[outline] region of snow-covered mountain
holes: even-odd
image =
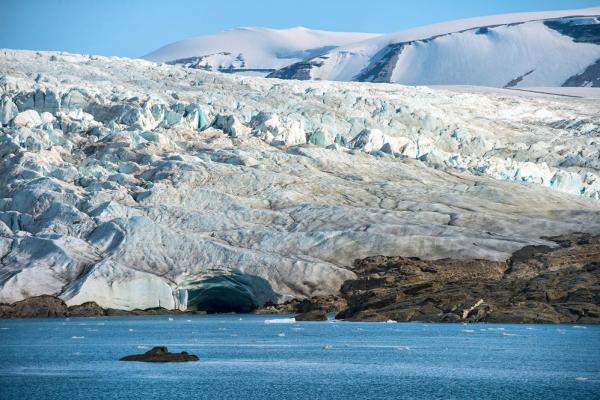
[[[229,30],[211,35],[193,37],[167,45],[143,57],[148,60],[178,64],[190,67],[208,70],[228,72],[255,73],[264,75],[291,64],[320,55],[339,46],[376,37],[379,34],[365,33],[350,33],[313,30],[301,27],[287,29],[241,28]]]
[[[427,26],[377,37],[333,49],[328,52],[294,64],[273,73],[269,77],[289,79],[309,79],[351,81],[389,82],[413,85],[454,84],[480,85],[501,87],[524,86],[600,86],[600,7],[586,9],[549,12],[510,14],[461,20]]]

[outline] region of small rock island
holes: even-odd
[[[166,346],[157,346],[146,352],[144,354],[130,355],[120,358],[120,361],[154,362],[186,362],[199,361],[199,357],[193,354],[190,354],[186,352],[176,353],[170,353]]]

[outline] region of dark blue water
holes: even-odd
[[[265,324],[264,320],[282,317],[228,315],[183,317],[88,318],[0,321],[0,399],[244,399],[580,399],[600,399],[600,327],[565,325],[423,324],[415,323],[401,324],[329,322],[285,324]],[[153,345],[167,345],[171,351],[189,351],[201,356],[202,362],[177,364],[130,363],[116,361],[123,355],[143,352]]]

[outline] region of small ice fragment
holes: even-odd
[[[296,322],[295,318],[279,318],[277,319],[273,319],[265,320],[264,323],[267,324],[292,324],[296,323]]]
[[[276,335],[279,337],[285,337],[285,333],[281,332]]]
[[[72,339],[84,339],[84,336],[72,336]]]
[[[472,333],[475,331],[471,329],[463,329],[462,332],[468,333]]]
[[[130,332],[133,332],[135,330],[131,328],[127,330]]]
[[[333,346],[331,345],[326,345],[322,348],[325,350],[328,350],[333,349]]]
[[[575,380],[580,381],[586,381],[590,379],[587,377],[576,377]]]
[[[193,322],[189,319],[187,319],[186,322]]]
[[[397,321],[390,319],[385,322],[387,323],[397,323]]]
[[[174,319],[170,317],[168,319],[169,321],[173,321]]]
[[[571,328],[576,329],[587,329],[587,327],[578,325],[575,325]]]

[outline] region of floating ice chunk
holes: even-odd
[[[169,321],[173,321],[174,319],[170,317],[168,319]]]
[[[576,377],[575,380],[580,381],[588,381],[589,379],[589,377]]]
[[[333,346],[331,345],[326,345],[322,348],[325,350],[328,350],[333,349]]]
[[[285,333],[281,332],[276,335],[279,337],[285,337]]]
[[[471,329],[464,329],[462,330],[461,331],[461,332],[468,333],[474,333],[475,331]]]
[[[397,321],[390,319],[385,322],[387,323],[397,323]]]
[[[295,318],[280,318],[276,319],[269,319],[264,321],[265,324],[292,324],[296,323],[296,322]]]
[[[72,339],[84,339],[84,336],[72,336]]]

